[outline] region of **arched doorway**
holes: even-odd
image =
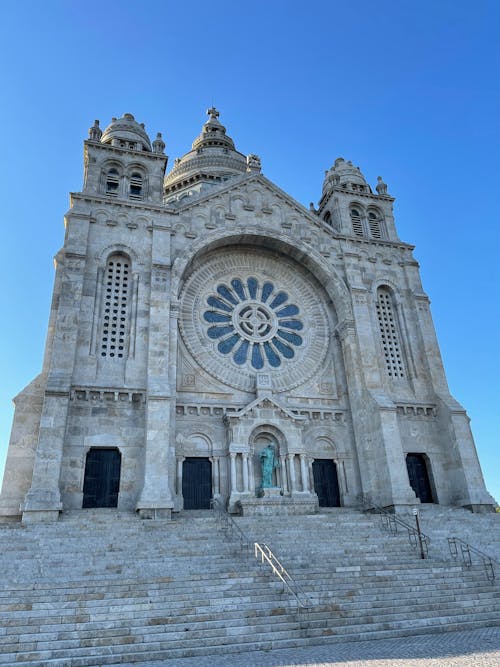
[[[430,480],[425,456],[421,454],[415,454],[409,453],[406,457],[406,462],[410,484],[417,497],[423,503],[430,503],[434,502]]]
[[[121,455],[118,449],[114,448],[91,448],[87,454],[86,459],[82,508],[110,508],[117,507],[120,481],[121,461]]]
[[[205,457],[186,457],[183,462],[182,479],[183,508],[187,510],[202,509],[210,509],[210,505],[212,497],[212,464],[209,458]]]
[[[315,459],[313,462],[313,469],[314,489],[318,497],[320,507],[340,507],[340,493],[338,481],[337,468],[335,462],[330,459]]]

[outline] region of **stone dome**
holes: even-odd
[[[323,192],[333,185],[339,186],[350,185],[362,186],[370,189],[365,178],[358,167],[354,166],[352,162],[344,160],[344,158],[340,157],[335,160],[334,165],[326,172],[323,187]]]
[[[226,129],[218,120],[219,112],[213,107],[207,111],[209,119],[203,126],[201,133],[193,142],[191,150],[181,158],[176,159],[173,168],[165,178],[165,187],[167,192],[173,188],[181,186],[185,182],[193,177],[224,178],[246,173],[247,169],[247,161],[245,156],[237,151],[233,141],[226,133]]]
[[[121,118],[113,118],[111,123],[104,131],[101,138],[101,143],[115,145],[126,148],[130,148],[137,150],[151,151],[151,143],[148,134],[146,133],[144,124],[139,124],[135,119],[133,115],[129,113],[125,113]]]

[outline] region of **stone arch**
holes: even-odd
[[[96,256],[97,261],[104,266],[109,256],[113,254],[123,254],[129,257],[130,260],[136,263],[138,259],[138,255],[131,247],[124,244],[119,243],[115,243],[107,246],[102,249]]]
[[[253,465],[256,488],[260,488],[262,481],[262,467],[260,457],[261,453],[267,445],[271,445],[274,450],[275,460],[278,465],[272,472],[272,486],[282,486],[281,473],[279,463],[280,457],[284,455],[284,451],[286,446],[286,439],[284,433],[274,425],[264,422],[253,429],[249,437],[249,443],[250,455]]]
[[[216,230],[210,234],[200,238],[175,259],[172,268],[172,294],[179,297],[183,284],[203,255],[209,254],[213,250],[231,245],[240,246],[244,244],[252,246],[262,246],[269,250],[278,252],[292,259],[304,267],[321,283],[334,306],[339,323],[353,320],[352,304],[347,286],[334,267],[328,264],[323,257],[312,248],[306,248],[297,240],[275,232],[271,235],[266,231],[253,230],[243,234],[237,234],[222,230]]]
[[[336,459],[338,455],[338,451],[336,445],[331,436],[324,434],[318,434],[314,439],[312,450],[311,454],[316,455],[323,454],[334,459]]]
[[[182,452],[184,456],[201,456],[210,457],[213,453],[213,444],[210,438],[206,435],[201,433],[196,432],[191,434],[183,441]]]
[[[256,444],[259,438],[269,437],[278,447],[278,451],[275,453],[284,453],[286,449],[286,437],[282,430],[267,422],[262,422],[253,429],[249,436],[249,447],[251,452],[256,453]]]
[[[384,277],[379,277],[372,283],[371,290],[374,301],[376,302],[378,289],[381,288],[389,288],[391,292],[393,300],[398,307],[401,307],[402,301],[399,287],[397,286],[391,278],[386,276]]]

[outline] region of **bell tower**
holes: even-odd
[[[325,174],[322,191],[322,196],[319,203],[318,214],[322,220],[331,226],[338,234],[366,239],[394,241],[398,241],[393,215],[393,206],[394,198],[387,193],[387,186],[379,176],[376,188],[377,194],[373,192],[359,168],[353,165],[351,161],[346,161],[340,157],[335,160],[334,164]]]

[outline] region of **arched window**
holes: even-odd
[[[384,353],[386,370],[389,376],[395,378],[401,378],[405,377],[405,370],[400,340],[400,335],[396,312],[391,292],[386,286],[378,287],[376,308],[383,351]]]
[[[332,225],[331,214],[328,210],[323,217],[324,222],[331,226]]]
[[[120,175],[118,171],[114,166],[108,170],[106,177],[106,194],[113,196],[117,196],[119,189],[119,181]]]
[[[372,210],[368,212],[368,224],[371,237],[377,239],[381,239],[383,236],[382,231],[381,218],[380,214],[376,211]]]
[[[356,236],[363,237],[364,233],[360,210],[357,208],[351,208],[350,213],[353,231]]]
[[[139,200],[143,200],[143,179],[142,175],[138,172],[132,172],[130,179],[130,185],[129,194],[131,199]]]
[[[128,257],[122,254],[113,254],[108,259],[104,277],[103,296],[103,307],[100,344],[100,357],[125,358],[127,354],[127,337],[130,294],[130,261]]]

